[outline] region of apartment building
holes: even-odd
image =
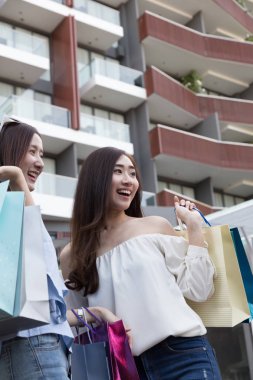
[[[134,155],[141,169],[144,193],[143,206],[146,213],[159,213],[175,222],[173,211],[173,197],[175,193],[193,199],[201,210],[206,214],[245,202],[252,197],[253,189],[253,84],[253,0],[247,0],[9,0],[0,0],[0,117],[6,113],[37,127],[43,138],[45,153],[45,169],[39,181],[35,195],[36,202],[40,204],[46,225],[58,250],[69,240],[69,221],[76,182],[80,166],[90,152],[102,146],[117,146]],[[244,324],[232,329],[211,329],[207,332],[216,349],[224,379],[253,379],[253,364],[249,359],[253,352],[250,325]]]

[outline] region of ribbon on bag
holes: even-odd
[[[87,347],[91,345],[104,342],[107,346],[104,351],[107,351],[107,356],[109,360],[110,376],[110,380],[140,380],[132,353],[129,345],[128,340],[122,320],[119,320],[113,323],[106,322],[99,318],[87,308],[83,308],[93,317],[97,324],[94,328],[77,315],[72,308],[72,311],[83,325],[87,327],[88,331],[75,338],[74,343],[83,345]],[[86,378],[90,380],[90,377]],[[79,380],[78,378],[73,380]]]
[[[215,292],[206,302],[197,302],[186,300],[189,305],[201,318],[206,327],[232,327],[244,321],[249,318],[250,314],[248,303],[234,245],[229,226],[227,225],[210,226],[210,224],[205,218],[202,213],[200,213],[208,226],[202,228],[203,235],[205,240],[208,244],[209,255],[216,269],[217,276],[214,279],[214,284]],[[187,238],[187,230],[176,231],[177,235]]]

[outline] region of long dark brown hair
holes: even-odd
[[[134,158],[124,151],[113,147],[105,147],[97,150],[90,154],[84,163],[80,172],[75,195],[71,226],[72,235],[71,248],[71,264],[72,268],[67,285],[70,289],[79,290],[84,289],[84,295],[95,293],[99,286],[99,278],[96,264],[97,252],[100,242],[100,233],[105,224],[106,212],[110,194],[113,170],[118,159],[123,155],[128,156],[135,168],[137,179],[140,185],[140,177]],[[142,217],[141,204],[141,185],[139,187],[129,207],[125,212],[129,216],[138,217]]]
[[[0,132],[0,166],[4,165],[19,166],[22,160],[25,156],[27,152],[33,136],[34,134],[38,134],[40,136],[39,132],[33,127],[25,123],[20,122],[16,120],[8,121],[4,123]]]

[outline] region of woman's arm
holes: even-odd
[[[71,264],[71,245],[69,242],[62,250],[59,257],[60,265],[60,269],[61,269],[64,280],[67,280],[71,269],[70,262]]]
[[[89,307],[89,310],[99,318],[100,318],[108,322],[112,323],[119,320],[117,316],[107,309],[103,307]],[[67,310],[67,319],[71,327],[72,326],[76,326],[81,325],[79,321],[71,310]],[[83,309],[85,313],[85,317],[88,323],[92,323],[97,321],[88,313],[88,312]],[[76,313],[77,313],[77,309],[74,309]]]
[[[194,210],[195,204],[187,200],[181,199],[180,202],[176,195],[174,198],[176,214],[177,218],[184,222],[187,228],[189,244],[202,247],[206,247],[206,243],[205,243],[201,227],[203,222],[201,217],[198,211]]]
[[[19,167],[15,166],[1,166],[0,169],[0,179],[1,181],[8,180],[10,181],[10,189],[13,191],[24,191],[25,195],[25,205],[27,206],[34,205],[34,201],[22,171]]]

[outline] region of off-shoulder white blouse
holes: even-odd
[[[97,258],[97,266],[99,277],[99,288],[97,292],[88,296],[89,306],[105,306],[118,316],[132,329],[133,345],[132,351],[134,355],[138,355],[149,348],[171,335],[188,337],[206,334],[206,330],[200,318],[187,304],[184,297],[197,301],[204,301],[213,294],[213,278],[215,270],[210,259],[206,248],[189,245],[184,238],[155,233],[142,235],[132,238],[118,245]]]

